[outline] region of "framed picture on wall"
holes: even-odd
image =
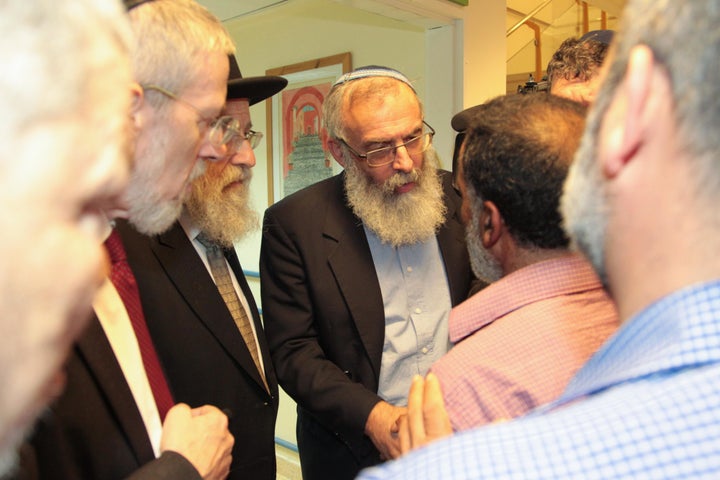
[[[321,132],[323,123],[321,106],[333,82],[341,75],[351,70],[351,54],[348,52],[266,70],[266,75],[279,75],[288,79],[288,87],[267,101],[268,196],[271,204],[296,191],[338,173],[342,169],[329,153],[325,153]]]

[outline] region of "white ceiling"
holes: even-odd
[[[463,9],[446,1],[426,0],[331,0],[382,15],[426,28],[432,28],[439,25],[450,23],[453,17],[458,18],[462,15],[454,15]],[[291,0],[198,0],[223,21],[227,21],[234,18],[286,3]],[[602,8],[611,15],[618,16],[626,0],[586,0],[589,5]],[[517,12],[529,12],[545,1],[541,0],[507,0],[508,7]],[[554,0],[553,4],[567,4],[569,0]],[[543,10],[547,12],[554,10],[552,6]]]
[[[222,21],[226,21],[236,17],[244,15],[278,4],[284,3],[288,0],[198,0],[199,3],[205,6]]]

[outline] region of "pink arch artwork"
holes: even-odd
[[[282,147],[283,177],[287,177],[290,167],[288,159],[293,150],[293,143],[300,135],[319,134],[322,126],[321,109],[322,103],[331,86],[330,82],[312,86],[308,86],[282,91],[282,98]]]

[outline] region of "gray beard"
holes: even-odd
[[[155,235],[165,232],[177,220],[181,213],[186,194],[182,190],[175,198],[165,199],[152,187],[157,176],[155,172],[134,168],[126,193],[126,197],[128,205],[128,219],[138,231],[146,235]],[[189,176],[188,181],[192,181],[203,175],[205,168],[204,161],[198,160]]]
[[[230,248],[239,240],[250,232],[256,230],[259,225],[259,215],[252,207],[250,201],[250,180],[253,172],[247,167],[238,167],[228,164],[220,175],[207,174],[197,179],[193,183],[191,193],[185,204],[186,210],[194,225],[200,229],[211,240],[226,248]],[[226,185],[242,179],[242,185],[234,187],[229,193],[222,190]]]
[[[472,218],[466,227],[465,235],[466,239],[466,243],[470,259],[472,271],[478,279],[482,280],[488,283],[492,283],[502,278],[503,272],[499,263],[485,248],[482,244],[481,237],[482,233],[478,227],[479,211],[471,204]]]
[[[446,208],[443,199],[442,183],[437,170],[439,161],[434,150],[430,148],[425,153],[421,170],[414,170],[408,173],[396,173],[381,185],[377,184],[357,166],[354,159],[346,155],[345,160],[346,168],[345,189],[349,205],[355,214],[383,243],[396,247],[420,243],[434,236],[445,220]],[[395,188],[411,181],[418,183],[411,191],[399,195],[394,192]]]
[[[596,109],[588,120],[583,138],[567,177],[560,205],[565,229],[571,240],[571,248],[582,253],[590,261],[603,284],[607,287],[607,272],[604,265],[605,251],[604,240],[608,217],[606,195],[601,177],[600,168],[597,162],[597,137],[604,109]]]
[[[128,214],[129,220],[138,231],[146,235],[153,235],[162,233],[168,229],[179,216],[182,210],[182,202],[181,198],[166,200],[161,199],[150,189],[137,188],[133,189],[128,188],[127,195],[129,205]]]

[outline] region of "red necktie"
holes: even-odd
[[[119,235],[115,229],[104,243],[111,260],[112,266],[110,277],[124,304],[131,322],[136,336],[147,377],[162,421],[174,402],[159,361],[146,324],[140,301],[139,291],[133,274],[127,261],[127,257]]]

